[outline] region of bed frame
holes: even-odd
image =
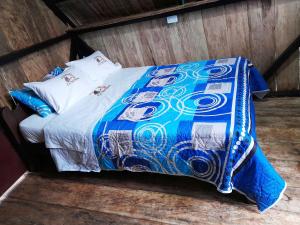
[[[55,166],[52,159],[50,155],[50,151],[47,149],[43,143],[39,144],[33,144],[24,139],[19,129],[19,123],[23,120],[34,113],[21,104],[17,104],[15,108],[11,110],[7,107],[1,108],[1,123],[5,130],[6,134],[12,143],[16,151],[24,163],[26,167],[29,171],[55,171]]]

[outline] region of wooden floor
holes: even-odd
[[[117,173],[111,172],[96,174],[55,174],[49,175],[29,174],[25,180],[13,191],[0,207],[0,224],[26,225],[31,224],[51,224],[56,225],[65,224],[69,225],[76,224],[282,224],[286,225],[295,224],[300,224],[300,98],[279,98],[256,103],[257,119],[257,133],[264,151],[274,166],[287,182],[288,187],[282,199],[277,206],[263,214],[259,214],[255,205],[250,203],[243,197],[236,193],[228,195],[219,194],[211,185],[190,178],[166,176],[151,174],[137,174],[122,172]]]

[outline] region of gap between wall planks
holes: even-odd
[[[300,33],[300,1],[294,0],[270,0],[266,1],[262,0],[248,0],[207,9],[200,10],[179,15],[179,22],[176,24],[167,24],[165,18],[156,19],[92,32],[80,35],[84,40],[95,49],[99,49],[105,53],[114,60],[119,62],[125,66],[135,66],[159,64],[178,63],[202,59],[227,57],[241,55],[251,59],[262,73],[266,71],[276,59]],[[295,52],[280,69],[270,82],[271,89],[276,91],[299,90],[300,83],[299,78],[299,53]],[[80,27],[76,29],[80,32]]]

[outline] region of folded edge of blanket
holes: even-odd
[[[233,178],[233,189],[234,189],[243,194],[250,200],[256,203],[260,213],[263,213],[278,203],[287,187],[286,183],[280,175],[276,171],[267,159],[258,144],[256,150],[252,157],[248,159],[236,174]]]

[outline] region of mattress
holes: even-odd
[[[43,130],[46,124],[50,122],[51,120],[57,116],[57,114],[53,113],[46,117],[42,117],[36,114],[34,114],[26,118],[20,122],[19,126],[21,133],[25,139],[26,140],[32,143],[42,143],[45,141],[44,136],[44,130]]]

